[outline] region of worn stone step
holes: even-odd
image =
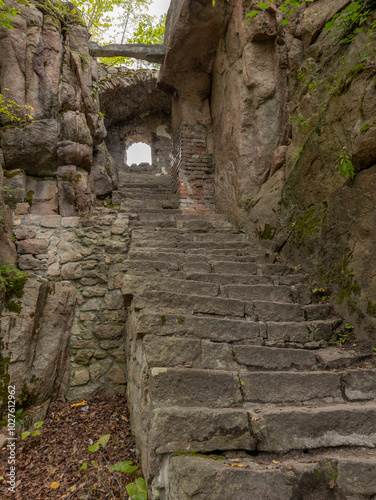
[[[370,403],[343,404],[305,408],[304,407],[264,408],[257,414],[250,410],[252,431],[256,437],[258,450],[272,452],[286,452],[290,450],[325,448],[331,448],[339,446],[362,446],[372,448],[376,447],[376,402]]]
[[[354,404],[341,404],[305,407],[267,407],[257,408],[257,412],[240,408],[173,407],[157,408],[151,411],[150,439],[152,451],[157,454],[195,451],[200,452],[215,452],[229,450],[239,450],[271,452],[288,452],[292,450],[308,450],[341,446],[361,446],[373,449],[376,444],[376,403]]]
[[[123,201],[132,200],[137,200],[141,202],[145,203],[149,205],[149,202],[156,201],[164,201],[168,199],[173,196],[170,191],[166,190],[150,190],[132,189],[127,190],[121,190],[121,197]]]
[[[178,253],[172,252],[165,253],[160,251],[150,251],[142,249],[133,249],[128,254],[128,259],[132,260],[161,261],[174,262],[181,264],[188,263],[195,263],[199,262],[204,263],[211,263],[214,258],[222,258],[232,262],[253,262],[253,258],[251,256],[225,255],[221,256],[202,253],[196,254],[177,252]]]
[[[327,340],[329,336],[334,337],[336,321],[291,322],[287,323],[246,321],[238,317],[227,318],[202,316],[193,316],[185,312],[174,314],[170,307],[165,311],[161,310],[157,313],[151,312],[144,312],[137,317],[137,333],[142,336],[148,334],[167,336],[175,335],[180,336],[187,336],[234,344],[252,343],[260,345],[292,348],[297,347],[317,348],[321,346],[320,342]]]
[[[296,454],[290,458],[284,458],[273,464],[273,455],[257,458],[248,457],[242,452],[238,462],[224,456],[192,456],[188,453],[170,457],[164,471],[165,476],[169,478],[166,500],[240,500],[288,500],[307,499],[316,500],[333,499],[366,500],[376,495],[376,456],[364,455],[364,450],[349,452],[340,450],[336,453],[324,452],[313,457]],[[154,494],[158,498],[158,488],[167,486],[161,478],[162,485],[156,480]]]
[[[294,320],[278,321],[278,316],[268,315],[271,319],[265,323],[266,327],[265,341],[267,346],[277,346],[281,347],[292,343],[303,344],[309,347],[308,343],[313,342],[328,341],[335,340],[336,332],[337,327],[341,325],[341,320],[337,319],[330,320],[308,321],[304,321],[300,317],[301,321]],[[290,311],[286,310],[280,310],[280,317],[285,313]],[[319,345],[312,344],[312,347],[319,347]]]
[[[217,230],[205,233],[194,233],[181,229],[172,228],[169,230],[163,227],[163,229],[152,231],[148,231],[140,229],[134,229],[132,232],[133,241],[145,240],[149,242],[159,240],[169,241],[190,242],[218,242],[223,244],[226,241],[236,242],[237,243],[246,241],[243,236],[225,229],[221,231]]]
[[[197,262],[181,264],[163,261],[128,260],[124,264],[124,270],[127,272],[131,272],[166,273],[177,273],[181,274],[181,272],[190,273],[211,273],[211,268],[210,264]]]
[[[138,336],[143,336],[149,334],[157,336],[171,336],[175,335],[181,337],[186,336],[201,339],[205,339],[217,342],[236,343],[258,342],[262,343],[262,339],[261,334],[264,329],[259,323],[213,317],[203,317],[187,315],[155,313],[141,313],[135,320],[135,325]]]
[[[150,208],[163,209],[167,203],[169,207],[173,208],[173,202],[167,199],[161,200],[148,200],[147,203],[141,199],[137,199],[131,200],[133,199],[124,200],[123,198],[119,199],[113,197],[113,202],[119,204],[120,204],[121,210],[130,212],[135,211],[142,207],[146,205]]]
[[[259,285],[221,285],[220,290],[221,296],[231,298],[248,301],[259,300],[263,300],[281,302],[287,302],[291,303],[293,300],[293,296],[290,287],[282,285],[277,286],[275,285],[266,285],[263,284]]]
[[[143,293],[135,296],[133,302],[133,307],[138,310],[145,309],[149,311],[161,312],[162,314],[173,313],[180,313],[192,315],[197,314],[205,314],[221,316],[237,317],[244,318],[246,305],[247,303],[241,300],[218,297],[212,297],[197,295],[188,295],[162,291],[160,292],[146,291]]]
[[[175,292],[189,295],[193,294],[194,295],[201,294],[207,296],[217,297],[219,294],[219,286],[216,284],[175,279],[171,278],[157,277],[152,277],[141,279],[139,275],[130,274],[126,274],[123,281],[122,292],[125,300],[129,300],[134,296],[149,291],[159,292],[157,291]]]
[[[132,240],[132,247],[147,247],[172,248],[176,247],[176,248],[201,250],[214,249],[234,249],[238,250],[243,249],[249,249],[250,247],[248,241],[243,241],[235,242],[231,240],[207,241],[202,242],[194,241],[186,241],[185,239],[175,240],[171,237],[168,241],[161,239],[153,239],[151,240],[137,237]]]
[[[304,278],[300,275],[282,276],[269,276],[264,274],[260,275],[229,274],[218,274],[214,273],[208,274],[203,274],[195,273],[187,276],[187,279],[191,279],[195,281],[209,281],[225,285],[228,284],[250,285],[267,284],[283,285],[292,286],[301,282]]]
[[[282,371],[293,370],[309,371],[317,369],[319,365],[315,353],[308,350],[265,347],[250,345],[234,345],[224,342],[214,342],[204,339],[185,337],[171,337],[148,334],[143,337],[142,346],[149,367],[184,367],[219,370],[237,371],[241,373],[249,371],[273,371],[278,370]],[[179,322],[184,322],[186,318],[181,317]]]
[[[226,258],[227,256],[246,257],[253,260],[250,247],[246,247],[242,249],[230,248],[231,249],[221,248],[184,248],[173,246],[153,247],[149,246],[145,246],[139,247],[140,246],[132,248],[131,252],[135,252],[140,251],[153,253],[160,252],[171,254],[172,253],[176,253],[194,255],[207,255],[214,256],[218,259]]]
[[[200,407],[169,407],[153,409],[150,414],[149,450],[158,455],[163,455],[167,453],[187,452],[191,451],[200,452],[208,452],[230,450],[245,450],[252,451],[256,449],[256,441],[251,433],[248,420],[249,416],[248,411],[242,408],[215,409]]]
[[[240,373],[221,370],[205,370],[185,368],[151,368],[149,379],[148,392],[152,407],[183,406],[201,406],[216,408],[234,407],[249,403],[258,405],[271,403],[275,404],[330,403],[343,403],[344,399],[341,389],[342,378],[340,374],[327,372],[257,372]]]
[[[138,180],[134,182],[122,182],[120,191],[127,191],[131,189],[159,190],[165,190],[171,192],[172,186],[170,179],[162,180],[158,176],[154,182],[154,178],[152,181],[146,180],[143,182],[139,182]]]

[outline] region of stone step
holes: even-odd
[[[202,242],[196,241],[188,241],[184,239],[176,240],[172,238],[168,241],[161,239],[153,239],[152,241],[148,239],[135,237],[137,238],[132,240],[132,248],[140,247],[144,248],[148,247],[161,248],[180,248],[190,250],[199,250],[204,249],[205,251],[209,249],[249,249],[251,245],[246,241],[240,241],[236,242],[227,239],[222,241],[206,241]]]
[[[140,199],[128,199],[124,200],[123,198],[113,198],[113,202],[121,205],[120,206],[121,210],[128,212],[137,211],[138,209],[147,205],[150,208],[158,209],[162,209],[166,206],[167,208],[172,207],[170,208],[175,208],[175,202],[166,198],[162,200],[148,200],[147,202]]]
[[[179,264],[199,262],[202,263],[211,263],[215,257],[217,259],[222,258],[227,260],[225,261],[236,262],[253,262],[253,257],[248,255],[244,256],[232,255],[207,255],[204,253],[195,254],[178,252],[170,252],[166,253],[159,251],[155,251],[151,252],[143,249],[134,249],[129,252],[128,257],[129,260],[162,261],[179,263]]]
[[[240,450],[284,453],[293,450],[307,450],[345,446],[373,448],[376,446],[376,404],[374,403],[334,404],[305,407],[263,407],[256,410],[235,408],[178,407],[174,406],[154,409],[150,413],[150,436],[151,450],[159,456],[168,453],[187,452],[193,450],[197,452],[214,452],[230,450]]]
[[[261,408],[256,412],[239,408],[219,409],[200,407],[189,408],[183,407],[156,408],[152,413],[151,436],[154,451],[158,454],[195,451],[200,452],[215,452],[229,450],[239,450],[275,452],[287,452],[291,450],[307,450],[321,448],[331,448],[335,446],[362,446],[374,449],[376,442],[376,403],[338,404],[312,407],[308,408],[298,407]],[[245,423],[250,416],[250,430]]]
[[[158,190],[165,190],[170,192],[172,188],[171,181],[167,179],[165,180],[160,177],[156,177],[154,182],[154,178],[150,183],[150,181],[138,182],[140,181],[130,182],[122,182],[120,191],[126,191],[132,189]]]
[[[197,258],[192,262],[188,259],[180,264],[175,264],[168,258],[159,261],[149,260],[128,260],[125,264],[127,270],[143,270],[143,263],[146,265],[144,270],[159,269],[169,269],[172,271],[182,271],[201,274],[208,273],[231,275],[237,275],[241,274],[250,275],[287,275],[291,269],[287,266],[263,264],[257,264],[253,262],[232,262],[231,258],[225,257],[229,260],[216,260],[214,256],[210,261],[210,264],[204,262]]]
[[[169,208],[153,208],[139,207],[141,208],[137,208],[137,210],[133,211],[132,210],[126,213],[130,218],[136,218],[141,214],[154,214],[177,215],[182,213],[180,209],[174,208],[175,209]],[[120,209],[119,213],[123,212],[121,208]]]
[[[309,350],[266,347],[245,344],[239,345],[222,342],[212,342],[205,339],[186,337],[172,337],[148,334],[143,337],[142,346],[149,367],[184,367],[217,370],[237,371],[239,373],[250,371],[271,371],[279,370],[283,371],[292,370],[310,371],[325,366],[320,364],[315,353]],[[359,359],[353,355],[354,363]],[[179,322],[184,322],[185,318],[181,317]]]
[[[302,347],[313,348],[320,347],[319,342],[335,337],[336,320],[289,323],[246,321],[234,316],[226,318],[219,317],[199,316],[181,313],[175,314],[168,307],[166,312],[162,310],[157,313],[144,311],[135,319],[137,333],[141,338],[145,335],[189,337],[233,344],[249,344],[284,347]]]
[[[251,426],[258,443],[257,447],[259,451],[278,452],[285,452],[298,449],[332,448],[339,446],[362,446],[372,448],[376,447],[376,402],[362,403],[343,404],[303,408],[292,407],[274,408],[263,408],[258,414],[250,410],[251,420]]]
[[[243,318],[249,317],[251,321],[300,322],[305,322],[304,310],[299,304],[295,304],[283,302],[276,302],[257,299],[250,301],[222,297],[213,297],[201,295],[185,295],[180,293],[163,291],[159,293],[156,291],[146,291],[141,294],[136,295],[133,305],[136,309],[146,309],[149,311],[155,311],[181,313],[193,315],[201,314],[231,317],[233,316]],[[282,331],[282,329],[277,322],[275,330]],[[264,285],[256,286],[257,290]]]
[[[227,219],[221,214],[208,214],[204,216],[203,215],[189,214],[182,214],[182,213],[171,216],[172,215],[162,213],[146,212],[140,212],[137,217],[141,221],[151,221],[155,222],[169,220],[179,222],[193,221],[208,222],[224,222],[228,223]]]
[[[202,406],[212,408],[220,408],[266,404],[289,405],[345,403],[341,388],[345,378],[351,381],[351,375],[328,372],[259,372],[238,373],[233,371],[215,370],[207,370],[188,368],[164,368],[156,367],[151,369],[148,381],[148,393],[152,407],[181,406]],[[376,389],[376,370],[372,375],[367,372],[371,383]],[[364,399],[365,394],[359,391],[359,399]]]
[[[216,258],[220,260],[224,259],[228,256],[249,257],[251,256],[251,248],[247,246],[239,249],[235,248],[228,248],[230,249],[222,248],[184,248],[173,246],[154,247],[146,246],[139,247],[132,246],[131,253],[140,251],[153,253],[162,252],[168,254],[175,253],[179,254],[198,255],[202,255],[206,256],[209,255],[216,256]],[[253,255],[251,258],[253,259]]]
[[[160,175],[153,173],[146,173],[128,172],[121,169],[119,171],[119,182],[122,188],[125,184],[129,183],[133,184],[134,183],[171,183],[171,175]]]
[[[149,277],[149,279],[140,279],[140,275],[126,274],[123,281],[122,292],[126,301],[129,301],[133,296],[152,291],[156,292],[160,291],[179,292],[188,295],[196,295],[200,293],[207,296],[217,297],[219,294],[219,286],[216,284],[175,279],[160,277]]]
[[[163,240],[167,242],[175,241],[186,242],[217,242],[222,243],[226,241],[230,241],[234,243],[242,242],[246,241],[244,237],[230,230],[219,230],[203,233],[197,233],[175,228],[168,229],[167,227],[159,230],[149,231],[138,229],[134,229],[132,232],[132,237],[133,241],[145,240],[151,242],[159,240]]]
[[[309,499],[311,500],[338,499],[366,500],[376,495],[376,454],[366,455],[362,449],[349,452],[340,450],[336,453],[324,452],[313,457],[301,454],[275,461],[273,456],[250,457],[240,452],[240,459],[222,456],[192,456],[188,453],[170,457],[164,472],[169,479],[166,500],[187,500],[192,498],[199,500],[283,500]],[[158,486],[153,493],[158,498]]]
[[[221,316],[245,318],[246,303],[249,309],[253,304],[241,300],[197,295],[188,295],[162,291],[160,292],[146,291],[141,294],[136,295],[133,301],[133,307],[137,310],[145,309],[149,311],[159,312],[166,314],[171,313],[179,313],[192,315],[199,314],[205,314]]]
[[[273,285],[260,285],[220,285],[220,292],[221,296],[231,298],[248,301],[270,301],[290,303],[294,301],[294,298],[290,287],[282,285],[277,286]]]
[[[227,274],[215,274],[217,273],[203,274],[195,273],[187,276],[187,279],[191,279],[197,281],[211,282],[225,285],[228,284],[241,284],[246,285],[269,284],[293,286],[300,283],[304,280],[304,276],[300,275],[292,275],[276,276],[263,274],[261,275]]]
[[[149,202],[158,201],[167,201],[172,195],[170,191],[166,190],[162,191],[160,190],[146,190],[130,189],[126,191],[121,191],[121,199],[124,201],[130,200],[130,202],[139,201],[149,205]]]
[[[228,229],[232,227],[230,223],[219,222],[215,221],[211,222],[207,221],[194,221],[190,220],[186,221],[166,220],[133,220],[131,223],[132,227],[140,229],[150,230],[150,228],[156,229],[157,228],[163,229],[167,228],[188,229],[194,232],[205,232],[213,230],[221,231],[223,229]]]

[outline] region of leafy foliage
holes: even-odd
[[[339,43],[350,43],[359,32],[363,31],[363,26],[368,19],[371,12],[376,6],[376,0],[360,0],[351,3],[342,11],[333,16],[333,18],[324,26],[323,30],[327,31],[332,29],[342,37]],[[376,28],[376,22],[374,22],[370,28],[370,32],[373,32]]]
[[[22,297],[24,293],[24,286],[26,282],[28,277],[28,273],[23,273],[17,268],[5,265],[0,267],[0,286],[5,292],[5,297],[7,301],[14,296],[18,298]]]
[[[354,168],[354,166],[345,148],[343,148],[343,152],[341,154],[337,165],[339,172],[343,175],[348,179],[352,180],[355,176],[356,174]]]
[[[300,7],[303,3],[307,2],[311,2],[314,0],[284,0],[279,6],[277,0],[269,0],[266,2],[260,2],[256,5],[259,10],[252,11],[246,15],[246,21],[247,23],[253,19],[258,15],[260,11],[264,11],[273,8],[279,10],[283,16],[281,23],[283,25],[288,24],[289,20],[289,16],[293,15],[296,8]]]
[[[12,29],[13,27],[12,22],[16,18],[20,11],[12,7],[10,8],[5,8],[5,4],[4,0],[0,0],[0,26],[7,29]]]

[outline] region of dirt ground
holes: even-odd
[[[51,406],[38,436],[30,435],[23,440],[18,440],[16,447],[16,493],[9,492],[7,482],[9,470],[8,459],[9,451],[5,446],[0,452],[0,498],[4,500],[89,499],[125,499],[129,497],[124,487],[142,474],[139,468],[130,474],[122,472],[110,472],[109,467],[119,462],[132,461],[134,465],[139,465],[135,453],[135,441],[131,433],[126,400],[124,394],[111,397],[99,397],[83,402],[59,402]],[[109,442],[104,447],[100,446],[98,451],[92,452],[87,449],[102,437],[110,434]]]

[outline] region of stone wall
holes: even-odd
[[[16,216],[14,220],[14,235],[17,240],[18,264],[20,269],[29,274],[22,298],[13,300],[19,305],[18,311],[12,312],[14,307],[7,303],[1,315],[1,338],[4,345],[3,356],[10,356],[8,371],[12,384],[16,385],[18,398],[25,410],[32,404],[39,416],[48,406],[49,402],[61,397],[72,399],[85,398],[99,394],[125,392],[125,381],[124,325],[126,314],[121,288],[124,272],[124,263],[129,241],[128,217],[109,209],[104,209],[96,216],[85,218],[27,214]],[[16,211],[23,207],[18,205]]]
[[[254,22],[245,23],[245,14],[253,9],[257,2],[237,1],[225,36],[220,42],[214,62],[211,106],[216,143],[215,164],[216,207],[227,214],[233,222],[246,229],[250,239],[263,244],[267,253],[300,266],[320,285],[328,289],[337,308],[355,327],[356,336],[372,338],[376,333],[373,306],[376,301],[375,263],[372,255],[376,236],[371,199],[375,198],[375,169],[376,159],[374,118],[376,109],[376,92],[373,84],[374,70],[373,56],[360,60],[374,42],[361,32],[350,44],[339,44],[340,34],[322,31],[323,25],[347,4],[345,0],[317,1],[300,9],[286,28],[282,27],[273,10],[259,13]],[[357,173],[354,181],[348,180],[338,172],[338,161],[345,147]]]

